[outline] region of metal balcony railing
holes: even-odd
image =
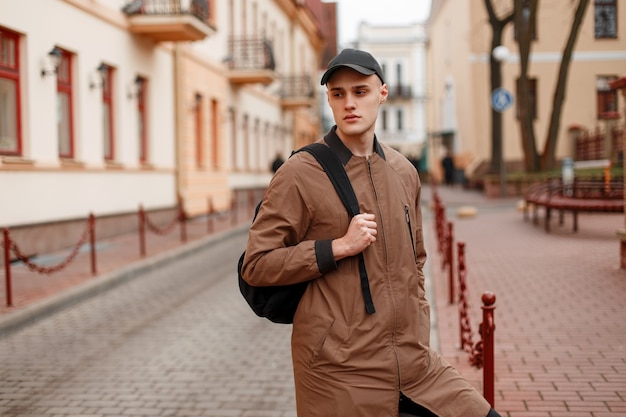
[[[295,76],[284,76],[282,79],[282,84],[280,92],[281,99],[309,99],[314,97],[314,92],[312,80],[309,75],[299,75]]]
[[[230,70],[275,70],[275,62],[273,50],[271,43],[267,39],[251,38],[244,38],[236,39],[234,38],[229,40],[229,55],[226,61]]]
[[[179,15],[191,15],[206,23],[211,18],[209,0],[131,0],[121,10],[128,15],[135,15],[139,14],[144,15],[174,16]]]
[[[413,96],[411,86],[407,85],[403,85],[399,84],[401,85],[396,85],[388,86],[389,98],[412,98]]]

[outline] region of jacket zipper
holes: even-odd
[[[371,159],[367,158],[367,165],[370,181],[374,194],[378,210],[377,223],[381,224],[380,225],[380,235],[383,240],[382,245],[384,253],[385,264],[385,268],[388,273],[388,259],[387,248],[385,240],[384,226],[382,220],[382,211],[380,207],[379,200],[375,185],[373,180],[371,168],[370,160]]]
[[[409,212],[409,208],[406,204],[405,207],[405,215],[408,228],[409,234],[411,241],[414,258],[415,263],[417,263],[417,258],[415,245],[410,216]]]

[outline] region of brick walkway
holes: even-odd
[[[496,328],[496,409],[505,417],[602,417],[626,416],[626,271],[619,269],[619,244],[614,231],[624,226],[622,215],[579,215],[579,232],[571,232],[571,216],[562,227],[555,222],[549,235],[540,227],[524,221],[522,213],[516,209],[517,199],[489,200],[474,192],[440,188],[439,193],[447,209],[447,218],[453,222],[456,240],[466,242],[467,275],[474,340],[481,319],[480,296],[483,291],[493,291],[497,297],[495,314]],[[82,253],[64,271],[48,276],[35,274],[23,266],[14,265],[12,269],[14,307],[5,307],[4,285],[0,292],[0,323],[13,316],[46,303],[60,302],[60,295],[76,292],[117,275],[139,273],[176,257],[177,251],[191,250],[204,242],[230,230],[244,230],[252,216],[242,212],[237,223],[225,218],[216,223],[214,234],[208,235],[206,221],[191,222],[188,226],[188,243],[183,245],[177,230],[166,236],[148,236],[146,259],[139,256],[138,236],[134,234],[98,242],[98,276],[93,277],[90,272],[88,252]],[[458,308],[448,303],[447,275],[440,267],[440,258],[436,251],[433,213],[424,209],[424,227],[429,253],[426,271],[432,296],[434,340],[444,356],[482,392],[482,371],[470,367],[467,354],[459,350]],[[456,218],[456,211],[467,204],[478,209],[476,218]],[[40,259],[52,265],[68,254],[62,252]],[[431,188],[425,187],[423,197],[427,206],[432,197]]]
[[[495,403],[497,411],[511,417],[601,417],[626,415],[626,271],[619,269],[619,243],[614,232],[623,226],[624,218],[620,215],[579,215],[579,232],[571,232],[571,216],[565,216],[565,225],[559,226],[556,218],[548,235],[542,226],[523,221],[523,214],[516,209],[517,200],[488,200],[475,193],[439,188],[438,192],[447,209],[447,219],[453,223],[455,240],[465,242],[467,273],[472,325],[476,333],[482,318],[480,296],[485,291],[493,291],[497,297],[495,315]],[[482,372],[471,368],[467,354],[459,351],[458,306],[448,304],[448,275],[440,267],[440,257],[432,248],[430,266],[434,284],[437,319],[441,353],[482,391]],[[458,208],[468,205],[477,208],[476,218],[457,218]],[[434,239],[434,220],[431,215],[426,230],[432,233],[431,244]]]

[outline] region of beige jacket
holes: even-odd
[[[257,217],[250,230],[242,276],[252,285],[280,285],[310,281],[294,318],[292,337],[292,349],[298,417],[397,417],[399,391],[441,417],[486,417],[490,405],[437,353],[429,348],[429,306],[425,296],[423,268],[426,257],[423,240],[420,201],[421,184],[416,170],[405,157],[383,144],[375,142],[376,152],[368,158],[353,156],[336,135],[334,127],[323,140],[340,156],[356,193],[362,212],[375,213],[378,226],[377,241],[365,250],[364,254],[375,311],[372,315],[366,313],[360,283],[357,256],[334,262],[330,241],[345,235],[350,219],[326,174],[310,154],[302,151],[289,158],[272,179]]]

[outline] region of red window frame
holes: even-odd
[[[139,76],[136,78],[137,96],[138,133],[139,147],[139,161],[142,163],[148,163],[148,139],[147,116],[147,80],[144,78]]]
[[[196,102],[195,111],[195,142],[196,164],[197,168],[202,168],[204,165],[204,137],[203,131],[204,119],[203,115],[204,113],[203,98],[201,94],[197,93],[195,97]]]
[[[72,83],[73,79],[72,66],[72,54],[65,50],[58,48],[61,52],[61,58],[57,70],[57,110],[63,111],[60,105],[61,99],[64,95],[67,99],[67,121],[59,117],[60,122],[57,126],[58,136],[59,157],[71,159],[74,158],[74,147],[73,98],[73,94]],[[67,124],[67,140],[66,149],[62,149],[62,124],[64,120]]]
[[[115,158],[115,143],[114,120],[113,80],[114,69],[110,66],[104,64],[104,70],[102,74],[102,99],[103,109],[108,108],[108,114],[103,115],[103,124],[104,158],[107,161],[113,161]]]
[[[0,149],[0,155],[15,156],[22,156],[22,137],[21,114],[21,101],[19,47],[19,34],[0,27],[0,78],[6,79],[15,84],[15,101],[12,103],[15,109],[16,142],[13,150],[7,149]]]
[[[211,123],[212,153],[212,165],[215,169],[219,168],[219,145],[218,136],[219,128],[218,123],[219,113],[219,109],[217,100],[213,99],[211,102]]]

